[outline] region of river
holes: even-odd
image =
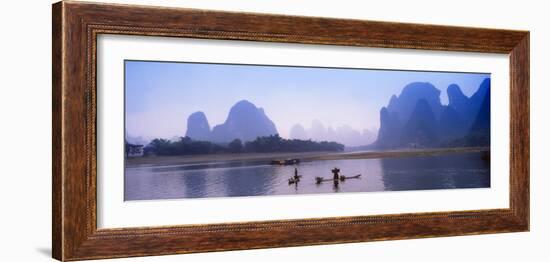
[[[241,161],[165,166],[129,167],[125,168],[125,187],[124,192],[126,201],[135,200],[170,199],[216,197],[283,195],[358,192],[471,188],[483,188],[490,187],[490,163],[481,159],[481,153],[464,153],[434,156],[412,157],[399,157],[372,159],[323,160],[304,162],[294,166],[283,166],[271,165],[265,161]],[[360,179],[349,179],[337,184],[331,182],[315,183],[315,177],[332,178],[331,170],[338,166],[341,175],[350,176],[361,174]],[[302,177],[298,184],[289,185],[288,180],[294,173],[295,167]]]

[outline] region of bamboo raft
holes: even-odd
[[[296,184],[301,180],[299,179],[303,176],[302,175],[298,175],[298,178],[296,179],[293,177],[288,179],[288,183],[289,185],[293,184],[297,183]]]
[[[324,182],[344,181],[348,179],[360,179],[361,175],[362,174],[356,174],[358,175],[350,176],[345,176],[343,175],[339,176],[339,179],[329,179],[321,177],[315,177],[316,184],[320,184]]]

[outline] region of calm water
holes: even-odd
[[[274,166],[261,162],[237,162],[210,164],[201,164],[159,167],[145,167],[125,168],[125,200],[175,199],[181,198],[276,195],[354,192],[441,189],[490,187],[490,164],[480,158],[480,152],[453,155],[424,157],[344,160],[335,160],[303,162],[295,166]],[[337,166],[341,171],[341,175],[350,176],[362,173],[361,179],[352,179],[341,182],[336,187],[333,182],[315,183],[315,176],[333,178],[330,170]],[[294,173],[296,166],[302,178],[298,185],[289,185],[288,180]]]

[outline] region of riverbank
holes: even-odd
[[[446,148],[424,149],[406,149],[400,150],[378,151],[338,152],[340,153],[330,152],[313,152],[291,153],[252,153],[230,154],[195,155],[191,156],[166,156],[130,158],[125,160],[126,167],[151,166],[160,166],[179,165],[222,162],[243,161],[264,161],[268,162],[274,159],[279,159],[296,158],[302,161],[330,160],[353,159],[367,159],[378,158],[401,157],[417,157],[479,152],[485,152],[489,151],[489,147],[468,147],[464,148]]]
[[[435,156],[453,154],[469,153],[484,152],[489,152],[489,147],[464,147],[462,148],[446,148],[424,149],[410,149],[402,150],[380,151],[356,152],[343,153],[322,155],[318,156],[307,157],[301,158],[305,161],[326,160],[356,159],[388,158],[393,157],[412,157]]]

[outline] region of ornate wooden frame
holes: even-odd
[[[53,117],[52,121],[53,131],[53,231],[52,235],[53,257],[60,260],[75,260],[245,249],[431,237],[525,231],[529,231],[529,32],[505,30],[367,21],[212,11],[187,9],[72,2],[60,2],[53,5],[53,45],[52,49],[53,75]],[[510,140],[510,207],[506,209],[345,217],[254,222],[115,229],[97,229],[96,221],[96,42],[98,34],[116,34],[241,40],[374,47],[500,53],[510,55]]]

